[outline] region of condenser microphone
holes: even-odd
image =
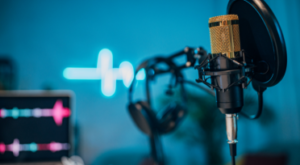
[[[217,58],[210,63],[210,70],[215,72],[227,70],[231,70],[239,68],[240,66],[235,64],[234,61],[241,62],[243,60],[240,52],[241,50],[240,42],[239,25],[239,20],[237,15],[225,15],[221,16],[213,17],[209,19],[209,26],[211,45],[212,58]],[[211,76],[211,83],[215,86],[219,87],[222,90],[216,90],[216,97],[217,105],[223,114],[232,114],[240,112],[243,106],[243,90],[241,84],[237,84],[230,87],[231,88],[225,89],[231,84],[239,80],[241,75],[232,73],[234,74],[224,74],[217,76]]]
[[[239,81],[242,76],[239,72],[234,73],[230,71],[240,68],[243,61],[241,50],[239,28],[239,19],[237,15],[225,15],[221,16],[213,17],[209,19],[209,26],[211,45],[211,56],[214,60],[210,64],[210,71],[214,72],[217,76],[211,75],[211,81],[212,85],[218,88],[215,92],[216,92],[216,98],[217,106],[224,115],[225,113],[226,125],[226,130],[227,134],[228,142],[230,146],[230,151],[233,161],[231,162],[235,163],[234,157],[236,156],[237,131],[237,113],[240,112],[243,106],[243,91],[242,84],[236,83],[235,85],[234,83]]]

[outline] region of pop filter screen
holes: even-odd
[[[241,47],[245,52],[247,63],[254,63],[257,67],[254,74],[253,81],[258,84],[265,87],[269,87],[277,84],[283,77],[285,73],[287,60],[286,49],[284,40],[279,24],[271,10],[264,1],[256,0],[231,0],[228,5],[227,10],[228,14],[237,14],[239,17],[240,34],[241,42]]]

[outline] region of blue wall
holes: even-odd
[[[169,54],[189,46],[193,47],[202,46],[210,52],[208,21],[209,17],[225,14],[227,5],[227,0],[220,1],[216,0],[205,1],[201,0],[175,1],[167,0],[163,2],[158,0],[146,1],[131,0],[127,1],[118,0],[86,1],[31,0],[27,1],[19,0],[1,0],[0,5],[0,55],[7,55],[13,59],[17,65],[18,73],[17,77],[18,83],[17,89],[27,90],[32,89],[42,89],[44,85],[49,85],[56,89],[68,89],[74,91],[76,104],[76,118],[80,126],[81,148],[80,152],[87,163],[91,163],[98,155],[112,149],[138,146],[147,148],[148,144],[147,138],[138,131],[130,119],[125,107],[127,103],[127,90],[121,81],[117,81],[117,92],[113,97],[107,98],[100,93],[100,81],[84,81],[66,80],[63,76],[63,70],[67,67],[96,67],[99,50],[103,48],[109,48],[114,56],[114,67],[118,67],[121,62],[125,60],[129,61],[135,66],[145,58],[158,54]],[[296,0],[282,1],[266,0],[277,17],[283,31],[286,41],[288,53],[288,65],[287,72],[283,80],[276,86],[268,89],[265,93],[265,101],[274,111],[275,120],[270,125],[262,126],[256,121],[240,121],[239,133],[240,145],[239,150],[240,154],[259,151],[265,147],[274,144],[286,144],[295,146],[300,145],[300,132],[299,91],[296,87],[300,80],[297,72],[300,68],[298,62],[300,58],[297,51],[300,36],[299,11],[300,3]],[[181,153],[187,153],[192,150],[181,143],[171,138],[170,135],[164,139],[166,150],[173,156]],[[182,164],[185,159],[192,158],[188,153],[180,159],[176,158],[178,164]],[[192,70],[187,74],[191,81],[196,78],[196,72]],[[229,162],[227,148],[223,147],[225,157]],[[201,153],[201,151],[193,151],[193,153]]]

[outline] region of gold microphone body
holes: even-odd
[[[212,55],[221,54],[225,55],[229,58],[235,58],[239,57],[239,51],[241,50],[240,41],[239,24],[239,20],[237,15],[222,15],[224,16],[219,16],[210,18],[209,21],[209,25],[211,44],[211,49]]]

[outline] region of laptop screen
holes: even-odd
[[[60,161],[62,156],[68,156],[71,148],[70,137],[69,138],[70,133],[69,126],[71,113],[70,104],[70,97],[66,95],[55,96],[53,95],[29,95],[23,94],[21,95],[10,95],[0,96],[0,162],[27,162],[50,161]]]

